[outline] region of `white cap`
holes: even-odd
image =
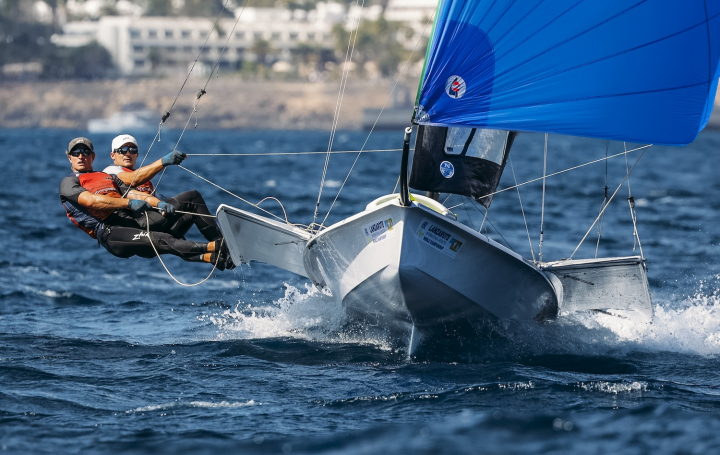
[[[111,147],[111,152],[112,152],[126,144],[134,144],[137,148],[138,144],[136,140],[133,136],[127,134],[123,134],[118,136],[113,139]]]

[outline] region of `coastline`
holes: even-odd
[[[7,81],[0,83],[0,128],[34,128],[85,129],[89,120],[107,118],[121,110],[123,106],[131,104],[157,113],[157,122],[171,105],[183,83],[184,77],[159,79],[130,79],[83,81],[35,81],[27,82]],[[212,79],[198,106],[198,129],[274,129],[297,130],[329,130],[332,125],[340,83],[335,81],[313,83],[305,82],[247,81],[234,77],[221,77]],[[388,80],[366,81],[349,80],[347,84],[338,125],[338,129],[361,129],[363,109],[383,107],[394,82]],[[165,126],[171,129],[182,128],[192,112],[197,93],[205,84],[205,78],[190,78],[185,86]],[[411,81],[407,86],[416,86],[418,81]],[[196,123],[193,115],[189,128]]]
[[[160,79],[128,79],[85,81],[73,80],[60,81],[0,82],[0,128],[26,128],[86,129],[89,119],[105,119],[130,104],[155,112],[159,123],[162,114],[171,106],[185,77],[169,77]],[[198,129],[214,130],[229,129],[327,130],[332,127],[340,81],[310,82],[248,81],[233,76],[213,78],[199,104],[197,113]],[[394,82],[390,80],[350,80],[347,84],[338,125],[338,129],[362,129],[364,109],[378,109],[385,104]],[[191,78],[187,82],[165,126],[170,129],[182,129],[192,112],[197,93],[206,83],[205,78]],[[713,114],[707,126],[708,129],[720,130],[720,97],[717,97]],[[405,83],[413,95],[418,80],[412,80]],[[189,127],[196,125],[194,115]]]

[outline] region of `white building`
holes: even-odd
[[[122,75],[146,75],[152,72],[158,73],[185,72],[198,55],[202,67],[212,68],[219,59],[221,69],[236,69],[242,61],[249,61],[258,58],[252,52],[255,43],[261,40],[267,41],[272,49],[271,60],[289,60],[290,53],[303,44],[322,49],[333,49],[335,44],[332,29],[335,24],[353,22],[359,12],[351,9],[348,13],[340,3],[318,3],[316,9],[309,11],[274,8],[236,8],[235,13],[239,20],[227,18],[220,19],[217,28],[213,29],[215,18],[149,17],[127,16],[102,16],[96,21],[68,22],[63,27],[63,34],[52,36],[54,44],[65,46],[81,46],[95,40],[108,49]],[[405,22],[417,32],[414,37],[402,37],[406,47],[412,48],[435,10],[438,0],[391,0],[385,14],[388,20]],[[378,6],[362,11],[363,19],[375,20],[381,14]]]
[[[222,18],[214,30],[215,18],[140,17],[118,16],[103,16],[97,21],[71,22],[63,25],[63,34],[53,36],[53,43],[64,46],[81,46],[95,40],[108,49],[122,75],[146,75],[152,71],[165,72],[187,71],[188,65],[200,55],[199,61],[211,68],[219,59],[221,68],[237,68],[239,61],[254,60],[256,56],[252,54],[253,45],[260,40],[268,41],[275,56],[288,56],[290,51],[302,44],[331,50],[334,46],[332,26],[344,18],[344,10],[340,4],[319,4],[317,9],[309,12],[297,10],[293,13],[289,10],[276,8],[245,8],[236,26],[236,19]]]

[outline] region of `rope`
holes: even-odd
[[[419,43],[427,30],[428,25],[432,22],[432,17],[427,21],[423,30],[415,44],[415,45],[399,74],[383,106],[365,140],[355,160],[337,193],[320,226],[324,225],[331,212],[352,172],[373,132],[379,120],[394,92],[400,80],[407,70],[409,63],[417,49]],[[314,225],[315,218],[313,222]]]
[[[625,182],[629,177],[630,174],[634,169],[639,162],[642,157],[647,150],[646,147],[642,154],[640,155],[635,163],[626,174],[622,182],[618,186],[610,198],[607,203],[598,216],[592,224],[578,245],[568,259],[572,259],[575,253],[576,253],[595,225],[602,216],[604,212],[607,208],[614,197]]]
[[[208,35],[191,67],[186,76],[186,77],[171,106],[162,117],[159,126],[158,131],[155,136],[143,158],[138,168],[142,167],[154,145],[156,142],[160,142],[160,137],[161,131],[165,122],[171,115],[171,113],[198,61],[209,40],[211,33],[208,33]],[[230,0],[226,0],[220,12],[216,18],[213,29],[215,29]],[[126,197],[133,185],[137,176],[137,172],[127,190],[123,195],[123,199]],[[164,168],[160,177],[158,180],[158,186],[162,178],[167,168]],[[245,8],[246,4],[238,17],[238,20]],[[152,194],[154,195],[157,190],[157,185]]]
[[[229,34],[228,32],[226,41],[203,87],[197,94],[193,104],[193,109],[190,114],[172,151],[175,152],[181,141],[193,116],[196,116],[195,128],[197,128],[198,122],[197,110],[200,100],[207,92],[206,90],[213,75],[217,73],[219,77],[219,66],[220,60],[226,50],[230,40],[250,0],[246,0]],[[217,17],[212,30],[208,35],[204,44],[194,62],[188,75],[188,78],[203,51],[211,35],[213,30],[217,29],[217,25],[223,12],[225,11],[227,4],[230,0],[226,0],[221,11]],[[155,186],[153,194],[157,191],[167,168],[164,168]]]
[[[308,226],[302,225],[289,223],[285,210],[280,201],[275,198],[266,198],[261,201],[257,204],[255,204],[239,196],[224,188],[209,180],[190,170],[186,168],[181,165],[178,165],[179,168],[201,179],[236,198],[249,205],[279,220],[285,222],[290,225],[306,227]],[[284,219],[260,207],[259,204],[260,203],[267,199],[274,199],[279,202],[285,214],[286,218]]]
[[[328,144],[327,153],[322,174],[318,196],[311,226],[314,225],[317,218],[328,167],[335,135],[340,114],[341,107],[349,75],[349,62],[352,62],[356,40],[359,33],[359,28],[362,11],[364,7],[365,0],[363,0],[362,5],[356,16],[356,23],[351,32],[349,38],[348,46],[345,59],[338,97],[336,103],[335,111]],[[357,7],[359,0],[356,0]]]
[[[533,250],[531,238],[522,202],[519,189],[517,186],[517,181],[516,176],[514,170],[514,168],[511,157],[509,160],[511,168],[518,195],[520,205],[523,218],[530,247],[533,260],[535,262],[534,250]]]
[[[218,262],[220,258],[219,249],[216,259],[215,263],[212,269],[207,277],[199,282],[194,284],[187,284],[180,281],[173,276],[162,259],[154,244],[150,235],[150,227],[149,216],[147,212],[145,212],[146,219],[147,225],[147,233],[148,239],[153,249],[165,270],[172,279],[178,284],[185,287],[194,287],[202,284],[208,280],[212,275],[216,269]],[[224,243],[224,238],[223,238],[220,245],[221,250]]]
[[[310,155],[327,154],[327,152],[281,152],[259,153],[225,153],[209,154],[205,153],[199,154],[185,154],[188,156],[276,156],[299,155]],[[363,152],[370,153],[393,152],[402,151],[402,149],[379,149],[377,150],[366,150]],[[331,154],[340,154],[359,153],[357,149],[352,151],[332,151]]]
[[[218,218],[214,215],[204,214],[189,212],[188,212],[177,210],[175,210],[175,213],[186,214],[203,217],[214,218]]]

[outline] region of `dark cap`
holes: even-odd
[[[94,147],[91,141],[88,139],[84,137],[78,137],[70,141],[68,148],[66,152],[67,153],[73,150],[73,148],[77,147],[79,145],[83,145],[87,146],[90,150],[94,152]]]

